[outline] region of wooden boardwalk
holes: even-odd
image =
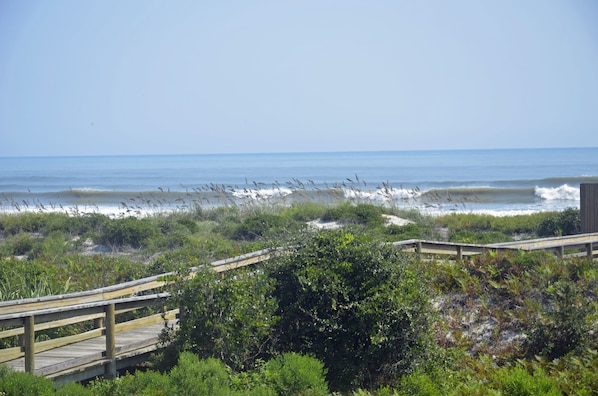
[[[104,375],[106,371],[105,367],[111,362],[106,356],[106,336],[104,335],[75,343],[41,352],[35,354],[35,374],[55,380],[57,385],[75,381],[80,381]],[[159,348],[159,335],[164,328],[165,324],[159,323],[117,333],[115,347],[116,351],[115,362],[115,370],[121,370],[147,361],[150,354]],[[3,363],[18,371],[24,371],[26,358],[22,357]],[[175,321],[170,321],[168,325],[173,326]]]
[[[168,273],[98,289],[75,293],[22,300],[0,302],[0,339],[18,339],[18,346],[0,349],[0,363],[19,371],[25,371],[53,379],[58,384],[85,380],[101,376],[112,378],[119,371],[146,361],[153,352],[160,348],[159,336],[165,325],[176,326],[178,310],[165,307],[169,294],[163,289],[172,279],[173,273]],[[415,240],[395,242],[394,246],[407,252],[432,255],[451,255],[457,259],[490,251],[521,250],[548,250],[559,256],[572,255],[583,255],[593,259],[598,243],[598,233],[487,245],[463,244],[433,241]],[[227,271],[268,260],[271,256],[270,251],[260,251],[212,263],[211,268],[218,272]],[[92,329],[79,333],[47,340],[36,339],[36,333],[74,324],[87,324],[81,328]],[[192,267],[190,277],[199,269]],[[138,314],[130,315],[134,311]]]

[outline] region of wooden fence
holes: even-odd
[[[174,273],[166,273],[120,284],[81,292],[27,299],[0,302],[0,333],[0,339],[18,336],[19,346],[0,349],[0,364],[24,357],[24,371],[53,378],[78,369],[81,365],[90,364],[90,359],[95,359],[95,365],[104,366],[103,374],[110,379],[116,375],[116,359],[133,355],[155,350],[158,346],[158,337],[152,337],[150,346],[146,341],[116,350],[116,333],[142,328],[150,325],[175,320],[179,312],[178,308],[167,310],[163,306],[169,293],[160,291],[173,279]],[[36,370],[35,354],[101,336],[105,336],[105,351],[98,356],[86,356],[83,360],[74,358],[68,363],[60,362]],[[211,268],[219,273],[267,260],[270,256],[269,251],[259,251],[211,263]],[[35,332],[60,328],[85,322],[92,325],[92,329],[76,334],[43,341],[35,342]],[[146,312],[142,317],[117,323],[116,316],[153,306],[159,308],[159,313]],[[198,268],[192,268],[190,272],[191,278],[197,272]],[[156,293],[138,295],[150,291],[159,291]]]

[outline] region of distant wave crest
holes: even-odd
[[[535,187],[535,194],[536,196],[545,200],[571,200],[580,201],[580,192],[579,188],[572,187],[566,184],[553,188],[549,188]]]

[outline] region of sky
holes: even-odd
[[[62,0],[1,0],[0,5],[0,156],[53,156],[415,150],[558,147],[598,147],[598,1],[592,0],[487,0],[405,0],[198,1],[107,0],[97,1]]]

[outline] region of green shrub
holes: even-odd
[[[146,218],[140,219],[133,217],[125,217],[127,218],[115,219],[107,223],[99,238],[100,242],[112,246],[118,246],[129,245],[135,248],[142,247],[148,239],[155,235],[157,231],[151,220]]]
[[[108,396],[125,396],[134,395],[155,396],[171,394],[173,386],[171,379],[169,375],[149,370],[151,371],[137,371],[133,374],[128,374],[113,380],[98,380],[88,388],[93,389],[93,393],[97,395]]]
[[[53,381],[41,377],[22,372],[15,372],[0,366],[0,393],[4,396],[36,396],[55,395]]]
[[[323,205],[312,203],[303,203],[301,204],[295,204],[287,208],[284,208],[281,212],[281,216],[300,222],[306,222],[317,219],[322,217],[326,209]]]
[[[533,375],[520,366],[517,366],[513,368],[501,369],[496,372],[497,380],[503,395],[508,396],[560,396],[562,393],[554,381],[547,376],[541,369],[536,370]]]
[[[19,256],[26,255],[30,254],[36,245],[41,243],[33,237],[28,233],[21,232],[15,235],[8,237],[4,243],[2,249],[6,255],[10,255]]]
[[[394,225],[390,225],[385,228],[385,234],[393,236],[393,240],[397,241],[401,240],[416,239],[423,239],[423,232],[419,225],[415,224],[408,224],[403,226]]]
[[[451,234],[449,238],[450,242],[460,243],[479,244],[487,244],[511,241],[513,239],[506,235],[501,232],[493,231],[480,232],[480,231],[461,230]]]
[[[65,234],[61,231],[53,231],[44,238],[42,242],[32,249],[32,254],[37,257],[42,256],[53,262],[67,254],[72,245],[70,241],[67,239]]]
[[[321,218],[324,221],[337,221],[345,223],[364,225],[373,227],[382,225],[383,221],[382,215],[385,211],[382,207],[370,204],[361,204],[353,205],[349,203],[346,203],[327,209],[323,214]]]
[[[278,233],[284,233],[301,228],[299,224],[293,221],[288,220],[279,215],[269,214],[258,214],[243,219],[241,223],[232,228],[227,235],[233,239],[247,241],[255,241],[266,237],[275,235]]]
[[[581,219],[579,210],[573,208],[569,208],[561,212],[553,214],[545,219],[538,225],[537,234],[542,237],[546,237],[578,234],[581,230]]]
[[[323,363],[312,357],[302,355],[295,353],[285,353],[269,361],[263,366],[262,371],[268,383],[270,383],[279,395],[326,395],[329,393],[327,383],[325,377],[326,372]]]
[[[222,395],[227,396],[231,393],[230,386],[230,375],[223,362],[217,359],[211,358],[200,360],[197,355],[189,352],[184,352],[180,354],[178,364],[171,370],[169,375],[173,387],[168,394],[175,395]]]
[[[441,388],[438,383],[431,378],[428,374],[420,370],[416,370],[415,372],[401,378],[398,394],[402,396],[442,396],[446,394]]]
[[[268,268],[270,275],[277,281],[273,295],[278,302],[279,322],[274,329],[280,350],[311,355],[322,361],[328,370],[327,378],[332,390],[347,391],[358,386],[374,387],[381,381],[406,372],[430,353],[430,334],[431,316],[426,284],[415,265],[399,252],[388,245],[383,245],[344,230],[307,234],[304,240],[292,242],[300,248],[290,254],[281,255]]]
[[[237,371],[253,368],[256,360],[266,358],[271,351],[272,335],[272,326],[278,318],[274,315],[276,303],[270,295],[273,282],[261,272],[244,269],[238,269],[233,273],[222,275],[207,268],[198,272],[193,279],[184,283],[183,288],[178,295],[177,305],[183,307],[182,316],[175,343],[179,350],[189,350],[204,358],[213,357],[222,359],[226,365]]]
[[[546,306],[535,320],[531,329],[527,346],[528,354],[532,355],[542,355],[552,359],[561,357],[572,351],[585,347],[589,339],[590,329],[588,322],[588,316],[593,312],[593,307],[585,303],[582,294],[582,290],[569,280],[562,279],[549,287],[545,296],[547,302]]]
[[[55,392],[56,396],[96,396],[92,390],[78,383],[70,383],[57,388]]]

